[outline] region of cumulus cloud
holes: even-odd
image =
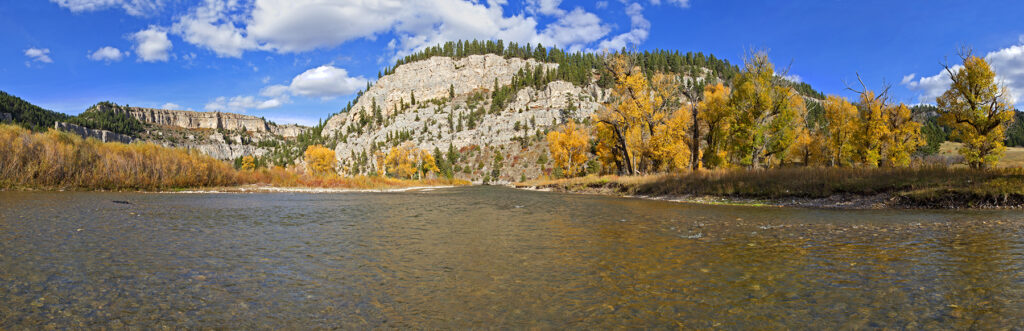
[[[169,53],[173,46],[168,38],[166,29],[151,25],[147,29],[136,32],[129,36],[135,43],[134,49],[136,54],[140,60],[148,62],[164,61],[165,63],[169,58]]]
[[[168,102],[159,107],[162,109],[169,110],[178,110],[182,109],[182,106],[174,103]]]
[[[204,109],[208,111],[219,111],[244,112],[249,109],[264,109],[277,107],[281,105],[281,101],[272,99],[270,100],[258,100],[253,96],[244,96],[240,95],[229,98],[225,97],[218,97],[205,105]]]
[[[365,86],[368,80],[362,76],[354,77],[350,77],[345,69],[335,67],[332,65],[324,65],[319,67],[308,70],[294,77],[288,88],[290,92],[296,95],[315,97],[329,98],[346,95],[354,93],[359,89]]]
[[[283,53],[294,53],[334,47],[356,39],[372,40],[389,32],[396,36],[388,48],[393,59],[434,44],[461,39],[501,39],[511,42],[541,44],[579,50],[606,37],[613,27],[603,23],[600,17],[581,8],[562,9],[560,0],[528,0],[525,12],[506,16],[504,8],[506,1],[428,0],[410,2],[394,1],[288,0],[256,0],[251,3],[240,4],[233,0],[207,0],[175,20],[170,31],[188,42],[212,51],[219,57],[239,57],[247,50],[268,50]],[[651,24],[642,16],[642,6],[633,2],[625,9],[631,20],[631,31],[605,41],[608,46],[622,46],[640,43],[646,39]],[[556,20],[542,27],[532,14],[554,16]]]
[[[987,53],[984,58],[991,66],[996,75],[997,81],[1008,88],[1010,95],[1010,101],[1016,103],[1024,101],[1024,43],[1017,45]],[[941,71],[936,75],[917,78],[915,74],[911,74],[904,77],[901,83],[911,90],[918,92],[919,101],[923,103],[934,103],[936,97],[940,96],[950,86],[951,82],[946,71]],[[954,72],[958,72],[963,66],[956,65],[951,68]]]
[[[782,77],[782,78],[791,82],[798,83],[802,82],[802,77],[798,75],[794,74],[789,74],[791,75],[786,75]]]
[[[29,48],[24,51],[24,55],[29,57],[30,61],[26,61],[26,66],[29,66],[32,61],[36,62],[45,63],[52,63],[53,61],[49,56],[50,50],[47,48],[39,49],[41,48]]]
[[[229,15],[229,13],[236,11],[241,7],[234,1],[212,0],[206,0],[203,5],[193,9],[187,14],[181,17],[172,25],[171,30],[174,34],[180,35],[187,42],[213,51],[219,57],[240,57],[244,51],[260,48],[253,39],[246,36],[243,29],[236,26]]]
[[[276,108],[291,102],[291,96],[312,97],[326,99],[353,94],[359,89],[365,86],[368,80],[362,76],[350,77],[345,69],[336,67],[332,65],[323,65],[306,71],[294,77],[289,85],[278,84],[266,86],[259,91],[259,97],[240,95],[229,98],[224,96],[216,98],[205,105],[205,109],[209,111],[220,110],[240,112],[250,109],[263,109]]]
[[[561,3],[561,0],[527,0],[527,10],[532,13],[536,13],[545,15],[558,16],[565,14],[565,11],[559,7]]]
[[[631,30],[599,43],[598,47],[591,51],[616,51],[630,45],[638,45],[647,39],[651,27],[650,22],[642,15],[643,7],[637,3],[632,3],[626,7],[625,12],[630,18],[631,24]]]
[[[105,46],[89,54],[87,57],[92,60],[95,61],[116,62],[122,60],[123,57],[128,55],[127,52],[123,52],[116,48],[108,46]]]
[[[147,16],[155,13],[161,9],[162,5],[162,0],[50,0],[60,6],[66,8],[75,13],[100,10],[115,7],[119,7],[131,16]]]

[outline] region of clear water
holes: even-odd
[[[498,187],[469,187],[401,193],[288,194],[171,194],[68,192],[0,192],[0,329],[133,327],[212,328],[735,328],[1014,328],[1024,326],[1024,215],[1019,211],[939,211],[905,210],[856,211],[698,205],[594,196],[520,191]]]

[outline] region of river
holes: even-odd
[[[1024,325],[1024,213],[1017,211],[841,210],[704,205],[475,186],[410,192],[313,194],[293,193],[199,193],[0,192],[0,328],[201,328],[541,328],[768,328],[1003,328]]]

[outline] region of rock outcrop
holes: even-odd
[[[157,109],[152,108],[100,105],[98,111],[111,111],[126,114],[144,123],[188,129],[208,129],[234,131],[263,132],[279,135],[286,138],[295,137],[306,128],[295,124],[284,125],[277,125],[269,122],[262,118],[253,116],[232,113],[218,112],[203,112]]]
[[[13,121],[13,117],[12,114],[8,113],[0,112],[0,123],[5,123]]]
[[[374,102],[380,107],[385,116],[392,115],[403,101],[409,104],[414,94],[417,101],[437,100],[449,97],[451,87],[456,95],[465,95],[480,89],[491,90],[496,84],[503,86],[510,84],[514,75],[521,69],[542,65],[547,69],[556,69],[559,65],[515,58],[505,58],[498,55],[488,54],[486,55],[473,55],[460,59],[455,59],[448,57],[433,57],[425,60],[404,64],[395,69],[394,73],[381,78],[359,98],[349,114],[342,113],[334,116],[327,121],[322,132],[325,137],[329,136],[340,130],[362,110],[370,113]]]
[[[94,138],[104,142],[118,142],[128,144],[134,140],[132,137],[105,130],[93,129],[88,128],[74,124],[62,122],[55,122],[55,129],[76,134],[84,138]]]
[[[546,160],[546,143],[543,138],[545,132],[569,120],[586,121],[599,109],[611,92],[594,85],[579,86],[563,81],[554,81],[537,89],[528,86],[521,89],[498,111],[491,108],[491,93],[497,83],[498,87],[509,85],[520,69],[541,65],[550,70],[557,69],[557,64],[490,55],[476,55],[457,60],[441,56],[405,64],[396,69],[393,74],[383,77],[361,96],[350,112],[339,114],[327,120],[322,135],[339,138],[335,150],[341,168],[351,173],[368,173],[374,166],[360,163],[375,163],[374,154],[410,140],[419,149],[447,151],[450,147],[464,151],[462,163],[456,177],[477,181],[512,181],[524,177],[535,178],[551,167]],[[374,102],[382,109],[383,121],[367,123],[359,113],[371,114]],[[492,160],[500,154],[504,164],[498,165]],[[410,105],[412,92],[418,103]],[[455,97],[451,98],[449,88],[454,88]]]

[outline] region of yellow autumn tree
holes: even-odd
[[[387,155],[382,151],[379,150],[374,152],[374,162],[373,167],[376,176],[385,176],[387,173],[386,159]]]
[[[255,168],[255,160],[253,156],[249,155],[242,157],[241,163],[241,167],[239,167],[243,170],[254,170]]]
[[[438,173],[440,170],[433,155],[426,150],[422,149],[418,149],[416,155],[417,153],[418,171],[419,171],[418,178],[422,179],[427,177],[431,173]]]
[[[437,173],[439,169],[434,158],[428,151],[416,148],[412,142],[407,142],[399,146],[394,147],[387,153],[382,163],[386,168],[386,173],[392,177],[409,179],[414,178],[425,178],[430,172]]]
[[[566,177],[571,177],[579,175],[583,173],[585,169],[585,163],[587,160],[588,136],[585,130],[578,128],[572,120],[557,130],[549,132],[547,136],[547,140],[551,158],[554,162],[555,166],[559,168]]]
[[[723,147],[732,124],[733,118],[733,110],[729,104],[730,88],[719,83],[714,85],[707,85],[703,92],[703,99],[698,105],[698,119],[707,128],[704,137],[705,145],[702,157],[702,162],[705,167],[716,168],[727,165],[726,152]]]
[[[787,151],[804,129],[804,119],[806,112],[806,106],[802,97],[784,81],[782,75],[777,74],[774,66],[770,61],[766,52],[754,52],[745,59],[744,69],[734,82],[734,87],[730,103],[735,110],[735,119],[731,133],[732,141],[730,145],[733,157],[741,164],[754,168],[769,167],[778,163],[787,156]]]
[[[608,61],[608,70],[614,77],[616,84],[612,91],[612,102],[607,104],[594,115],[598,141],[597,149],[599,158],[605,165],[607,169],[616,168],[620,173],[635,174],[646,173],[668,169],[679,163],[677,158],[684,155],[689,157],[689,152],[677,150],[667,151],[666,148],[686,147],[685,133],[674,132],[673,128],[690,121],[679,118],[682,114],[676,114],[684,109],[679,92],[679,80],[677,76],[658,73],[648,80],[642,69],[633,63],[635,58],[627,54],[615,54]]]
[[[863,165],[871,167],[875,167],[879,166],[881,160],[886,139],[890,134],[887,117],[888,113],[886,110],[885,93],[877,95],[872,91],[865,90],[860,93],[860,101],[858,105],[858,119],[860,126],[857,132],[856,139],[857,143],[856,148],[857,153]]]
[[[400,178],[412,178],[417,172],[417,167],[415,155],[415,151],[410,142],[403,144],[403,145],[391,148],[387,154],[385,160],[387,174],[393,177]]]
[[[912,111],[904,104],[900,103],[899,105],[893,105],[886,108],[889,134],[885,139],[884,158],[885,162],[888,166],[905,167],[910,165],[912,154],[921,146],[926,144],[921,132],[922,124],[912,120]]]
[[[333,172],[335,167],[336,161],[334,150],[329,149],[320,145],[309,145],[304,153],[304,159],[309,170],[316,175],[325,175]]]
[[[830,166],[841,166],[850,164],[853,156],[856,145],[854,141],[854,138],[859,126],[859,115],[857,107],[850,103],[847,99],[838,96],[828,95],[823,105],[824,111],[825,126],[823,136],[828,154],[827,161]]]
[[[1005,149],[1004,143],[1006,127],[1013,121],[1014,111],[1007,88],[996,82],[994,72],[984,59],[971,55],[970,50],[964,49],[960,54],[964,66],[955,68],[945,65],[945,70],[952,82],[949,89],[936,99],[941,123],[952,128],[952,137],[963,142],[963,146],[959,151],[971,168],[986,168],[995,164],[1002,156]]]

